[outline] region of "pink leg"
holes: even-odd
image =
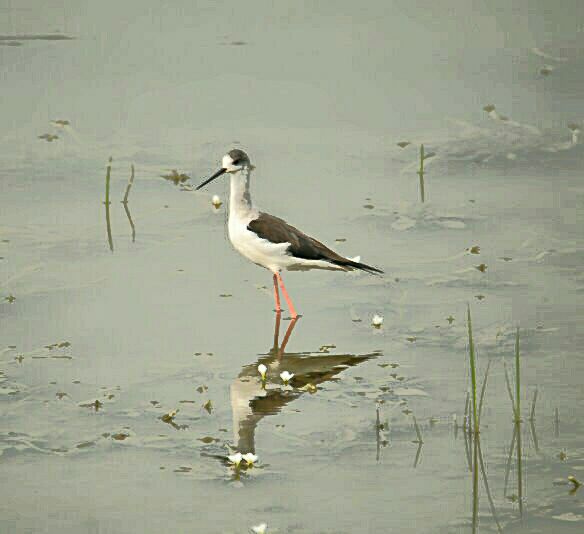
[[[288,306],[289,311],[292,319],[297,319],[298,315],[290,298],[288,294],[284,285],[284,283],[279,273],[275,275],[274,275],[278,280],[280,284],[281,289]]]
[[[276,308],[276,313],[281,313],[281,309],[280,298],[278,288],[278,281],[277,283],[278,278],[277,278],[276,274],[273,275],[274,293]]]

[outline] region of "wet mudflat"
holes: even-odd
[[[6,118],[0,150],[0,359],[2,495],[0,522],[3,531],[246,532],[265,521],[269,532],[580,532],[584,519],[583,491],[568,477],[584,481],[582,381],[584,218],[583,151],[579,139],[582,56],[575,19],[556,12],[554,30],[544,29],[536,13],[501,42],[510,22],[503,14],[489,18],[474,48],[460,52],[465,36],[450,36],[441,52],[428,52],[442,37],[428,13],[399,2],[391,15],[380,6],[320,8],[311,14],[275,10],[265,26],[260,3],[229,12],[243,23],[225,28],[221,9],[210,3],[163,12],[151,5],[141,18],[128,6],[87,6],[55,9],[31,2],[2,21],[1,36],[50,36],[53,28],[74,39],[29,39],[0,49],[4,73],[2,109]],[[295,323],[274,314],[270,274],[238,257],[226,239],[227,185],[219,183],[198,194],[190,187],[215,169],[220,156],[230,147],[245,147],[256,166],[251,191],[257,204],[347,254],[384,269],[383,278],[356,273],[291,273],[283,276],[302,317]],[[470,375],[467,309],[471,309],[479,395],[488,364],[479,436],[468,432]],[[512,409],[505,376],[516,400],[515,347],[517,326],[520,333],[520,423]],[[118,42],[102,36],[105,19],[113,29],[129,26]],[[425,203],[420,203],[420,145],[424,143]],[[252,466],[228,460],[238,452],[258,456]],[[397,51],[414,35],[421,45]],[[453,18],[477,15],[460,7]],[[378,329],[371,324],[375,313],[384,318]],[[433,13],[447,28],[451,17]],[[287,385],[279,375],[286,371],[294,375]]]

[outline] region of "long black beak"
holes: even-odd
[[[199,190],[212,181],[227,172],[227,168],[221,168],[209,178],[202,183],[200,185],[196,187],[196,190]]]

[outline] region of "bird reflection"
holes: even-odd
[[[276,314],[273,345],[267,354],[263,355],[255,362],[245,366],[231,385],[230,393],[233,417],[234,444],[237,451],[256,453],[255,440],[255,433],[258,423],[266,416],[279,413],[284,406],[308,392],[315,392],[318,385],[331,380],[345,369],[359,364],[377,355],[377,353],[360,355],[346,354],[330,354],[322,350],[293,353],[286,353],[285,348],[299,319],[291,320],[280,346],[279,335],[281,314]],[[292,388],[284,387],[279,376],[283,369],[293,373]],[[261,363],[267,367],[266,380],[262,382],[257,368]]]

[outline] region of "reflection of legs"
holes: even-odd
[[[281,312],[280,297],[279,298],[278,283],[278,278],[276,274],[274,274],[273,277],[274,291],[274,295],[276,306],[276,312],[279,313]]]
[[[297,319],[298,315],[290,298],[288,294],[284,285],[284,283],[279,273],[274,275],[277,279],[279,281],[282,292],[287,303],[290,314],[292,319]]]
[[[281,317],[281,313],[279,311],[276,315],[276,318],[274,330],[274,335],[273,346],[271,352],[278,353],[279,349],[279,333]]]
[[[282,345],[279,349],[279,357],[283,356],[285,348],[288,342],[296,323],[299,317],[295,317],[290,323],[285,334]]]

